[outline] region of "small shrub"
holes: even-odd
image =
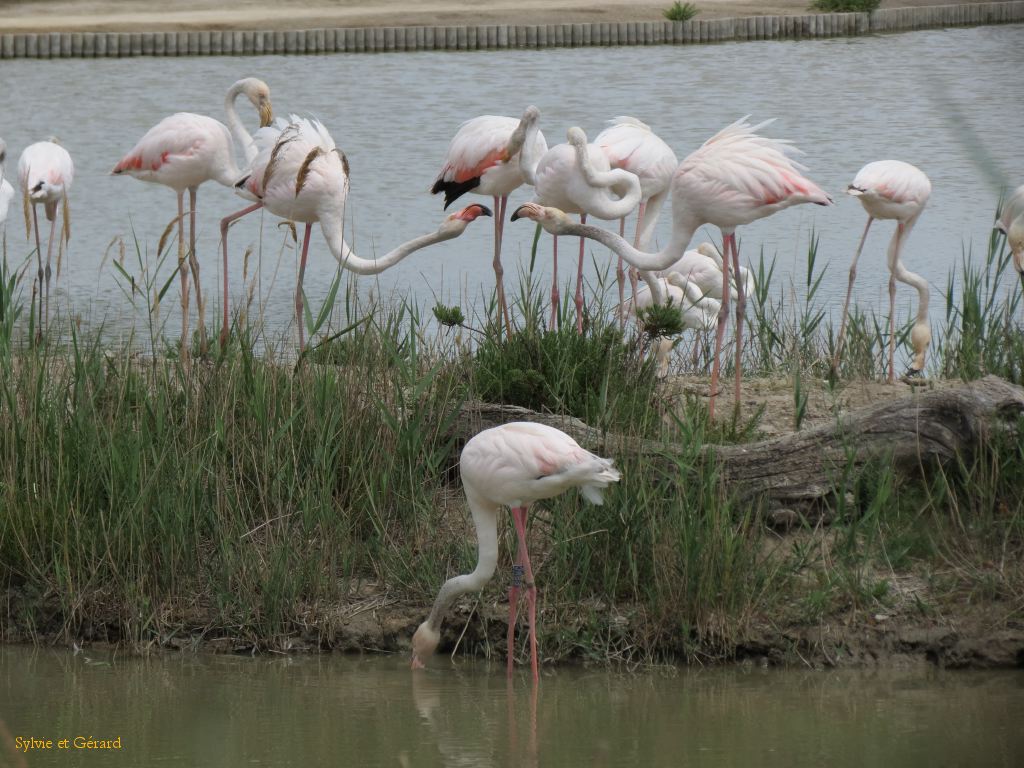
[[[881,0],[813,0],[810,7],[812,9],[824,12],[837,12],[841,13],[858,12],[873,12],[879,8]]]
[[[688,21],[695,17],[700,11],[693,3],[683,3],[676,0],[673,5],[663,11],[664,17],[671,21]]]

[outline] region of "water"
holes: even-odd
[[[536,692],[523,674],[508,688],[501,668],[475,663],[439,661],[424,673],[410,673],[406,658],[319,656],[253,658],[224,656],[159,655],[146,659],[3,646],[0,650],[0,717],[10,735],[0,731],[0,763],[12,766],[126,765],[207,766],[540,766],[788,766],[792,765],[1017,766],[1024,755],[1024,672],[870,671],[816,672],[749,669],[670,670],[632,675],[567,668],[546,669]],[[121,739],[121,751],[58,749],[60,738]],[[54,747],[32,751],[22,763],[9,750],[15,737],[50,739]]]
[[[749,112],[755,120],[780,118],[766,133],[792,140],[805,151],[809,175],[837,198],[835,209],[800,206],[742,229],[741,253],[748,262],[763,251],[779,260],[777,291],[801,285],[810,231],[821,236],[820,259],[832,262],[821,292],[827,301],[841,301],[848,265],[866,217],[858,202],[841,194],[863,163],[894,157],[919,165],[932,179],[933,195],[906,248],[905,262],[939,289],[967,246],[983,253],[1001,190],[1024,182],[1024,125],[1019,118],[1024,79],[1019,78],[1021,25],[796,42],[757,42],[708,46],[311,56],[104,60],[4,61],[1,66],[5,88],[1,134],[9,144],[9,174],[26,144],[55,133],[72,154],[77,168],[72,204],[73,236],[70,262],[60,284],[62,295],[85,320],[119,330],[138,322],[103,255],[112,237],[135,235],[150,254],[177,208],[171,190],[106,173],[149,127],[169,113],[185,109],[223,118],[222,97],[234,79],[255,74],[269,82],[277,112],[304,111],[322,119],[351,160],[355,251],[364,256],[388,251],[400,242],[436,228],[442,217],[440,200],[427,194],[450,138],[462,120],[482,113],[519,114],[526,103],[538,104],[549,143],[563,142],[566,127],[580,124],[592,138],[614,115],[629,114],[648,121],[682,158],[721,127]],[[475,304],[493,288],[491,222],[481,219],[460,239],[420,252],[378,278],[361,279],[360,291],[411,297],[428,306],[437,300]],[[269,215],[261,222],[256,215],[231,231],[233,305],[241,300],[242,255],[247,245],[259,246],[262,279],[255,294],[269,328],[289,323],[297,259],[286,234]],[[207,185],[199,193],[200,256],[211,315],[219,281],[218,219],[245,204],[225,189]],[[888,307],[884,252],[893,224],[875,225],[861,262],[856,297],[862,307]],[[305,280],[313,303],[323,300],[336,267],[317,231]],[[506,275],[527,269],[533,228],[529,222],[506,225]],[[17,207],[8,222],[7,238],[18,258],[27,253]],[[917,295],[906,285],[899,288],[899,310],[905,317]],[[176,283],[164,303],[171,332],[178,304]],[[544,237],[538,268],[549,268],[550,238]],[[609,263],[607,252],[595,245],[590,250],[601,265]],[[665,216],[657,238],[663,243],[670,224]],[[512,198],[513,205],[531,197],[525,188]],[[242,115],[250,126],[255,120],[245,104]]]

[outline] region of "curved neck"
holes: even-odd
[[[498,547],[497,534],[497,518],[498,506],[476,502],[469,496],[469,502],[478,541],[478,562],[473,572],[451,578],[444,583],[439,592],[426,623],[435,631],[439,631],[442,622],[455,600],[464,593],[481,590],[492,577],[496,567]]]
[[[589,238],[601,243],[642,272],[656,272],[667,268],[681,258],[698,225],[682,224],[677,223],[673,228],[672,234],[666,247],[657,252],[644,252],[634,247],[623,238],[612,232],[595,226],[572,223],[568,221],[558,228],[558,235],[573,235]]]
[[[912,217],[905,222],[899,222],[888,247],[887,255],[889,268],[897,280],[913,286],[919,294],[919,303],[916,318],[916,322],[925,322],[928,318],[928,313],[930,293],[927,281],[922,277],[906,269],[900,258],[902,248],[918,218],[919,214]]]
[[[375,259],[362,258],[353,252],[344,239],[343,222],[341,217],[330,215],[321,217],[321,226],[324,236],[333,255],[343,268],[360,275],[376,275],[393,266],[414,252],[430,245],[457,237],[460,231],[439,231],[414,238],[402,244],[383,256]]]
[[[590,144],[578,144],[574,146],[576,158],[576,164],[587,184],[593,188],[593,194],[586,204],[587,213],[606,220],[622,218],[634,210],[639,204],[642,198],[642,192],[639,179],[634,173],[621,169],[614,169],[606,171],[598,171],[593,165],[590,158]],[[620,197],[616,199],[604,194],[606,190]]]
[[[662,207],[669,194],[667,187],[664,191],[650,197],[642,209],[642,214],[638,220],[637,227],[637,247],[643,250],[647,250],[650,244],[656,224],[659,218]]]
[[[238,96],[243,92],[242,87],[236,84],[229,90],[225,99],[225,109],[227,124],[234,140],[242,150],[246,160],[247,165],[252,163],[258,152],[251,135],[246,129],[239,117],[235,106]]]
[[[542,155],[537,150],[537,143],[536,139],[539,131],[539,121],[535,120],[526,127],[519,152],[519,165],[520,171],[526,183],[531,186],[536,186],[536,169]],[[512,137],[515,138],[515,132]]]

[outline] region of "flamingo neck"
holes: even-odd
[[[537,137],[539,130],[539,121],[534,120],[527,125],[519,152],[519,168],[526,184],[536,187],[536,170],[542,154],[537,151]]]
[[[433,631],[438,632],[445,617],[456,599],[467,592],[479,591],[490,581],[496,568],[498,547],[497,534],[497,518],[498,506],[486,504],[475,500],[467,493],[478,542],[478,560],[475,568],[471,573],[457,576],[447,580],[440,589],[426,623]]]
[[[574,146],[576,158],[576,165],[588,185],[592,188],[590,197],[583,206],[588,214],[607,220],[622,218],[634,210],[642,201],[642,192],[639,178],[634,174],[623,169],[599,170],[595,168],[590,157],[591,144],[578,144]],[[618,199],[612,198],[608,193],[618,195]]]
[[[225,109],[227,124],[234,140],[242,150],[246,160],[246,164],[250,165],[256,157],[258,151],[252,137],[240,119],[236,107],[236,101],[239,95],[243,93],[242,87],[237,83],[228,90],[225,100]],[[240,174],[235,174],[236,181]]]
[[[644,252],[633,246],[623,238],[612,232],[595,226],[566,222],[559,227],[557,235],[573,235],[585,237],[600,242],[641,272],[656,272],[667,268],[681,258],[699,224],[686,220],[677,219],[670,238],[665,247],[657,252]],[[648,284],[653,284],[653,275],[652,280]]]
[[[917,291],[919,296],[919,302],[915,320],[916,324],[927,323],[930,295],[929,287],[926,279],[921,276],[906,269],[900,257],[904,245],[920,214],[916,214],[905,222],[897,222],[897,226],[889,245],[887,253],[887,257],[890,270],[895,276],[899,280],[914,287]]]
[[[385,255],[375,259],[362,258],[351,249],[344,238],[344,224],[342,216],[328,215],[320,218],[322,231],[332,254],[343,268],[360,275],[376,275],[398,263],[414,252],[435,243],[458,237],[459,231],[445,231],[441,230],[414,238],[398,246]]]

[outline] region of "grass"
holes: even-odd
[[[814,0],[809,7],[815,10],[832,13],[873,12],[879,8],[881,0]]]
[[[663,11],[663,15],[667,20],[672,21],[684,22],[690,20],[700,13],[699,9],[695,4],[687,2],[683,3],[677,0],[671,6]]]
[[[330,308],[310,308],[311,351],[296,363],[256,349],[257,330],[239,322],[227,348],[191,364],[178,360],[155,320],[147,331],[152,348],[171,352],[141,357],[71,325],[57,327],[39,344],[26,344],[23,288],[5,262],[0,269],[0,584],[5,637],[106,639],[138,646],[230,636],[237,647],[278,648],[342,644],[346,621],[365,605],[399,605],[392,644],[410,635],[446,576],[471,569],[476,549],[457,482],[455,422],[467,400],[498,402],[574,415],[605,431],[686,446],[658,463],[620,456],[623,479],[602,507],[584,505],[575,493],[537,505],[531,515],[534,561],[540,575],[545,655],[641,663],[669,658],[716,659],[740,655],[755,626],[814,623],[842,614],[846,621],[901,610],[928,617],[965,601],[989,600],[1018,620],[1024,603],[1024,430],[994,437],[983,453],[933,473],[928,483],[908,483],[882,462],[866,475],[841,474],[830,527],[800,526],[782,541],[766,527],[767,509],[734,499],[702,452],[707,444],[755,439],[760,413],[712,424],[697,397],[666,397],[646,356],[649,335],[621,328],[601,302],[589,307],[585,334],[545,327],[548,309],[526,278],[518,299],[514,335],[506,340],[491,306],[471,329],[461,308],[437,308],[433,316],[454,330],[437,332],[414,304],[362,305],[351,285],[336,285]],[[931,373],[968,379],[991,373],[1022,383],[1021,290],[1001,239],[994,238],[980,259],[968,252],[947,283],[944,323],[935,329]],[[824,268],[812,238],[800,291],[773,291],[774,263],[761,257],[743,363],[749,371],[790,379],[797,430],[806,418],[809,386],[825,377],[835,345],[832,320],[818,302]],[[877,376],[885,358],[888,324],[871,313],[853,312],[840,377]],[[136,248],[132,268],[123,250],[115,258],[125,293],[152,309],[168,290]],[[504,630],[485,609],[459,648],[484,655],[501,645]],[[483,606],[503,605],[505,585],[498,578],[483,592]],[[901,349],[909,326],[899,323]]]

